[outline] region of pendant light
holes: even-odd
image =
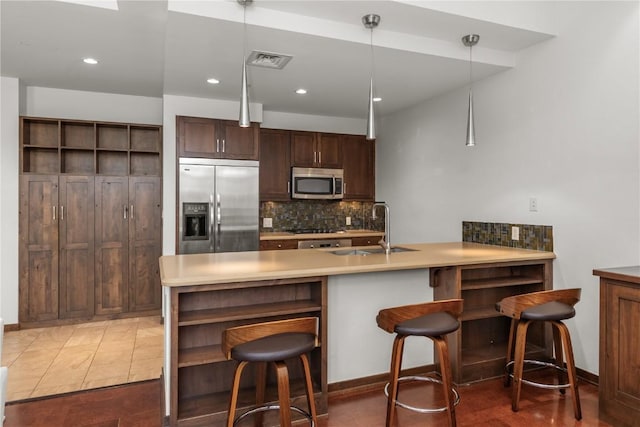
[[[376,14],[369,14],[362,17],[362,21],[366,29],[370,29],[371,66],[370,75],[370,81],[368,105],[366,136],[367,141],[376,139],[375,130],[374,97],[373,82],[374,61],[373,56],[373,44],[372,39],[373,29],[377,27],[380,21],[380,16]]]
[[[252,0],[237,0],[237,2],[243,6],[243,51],[242,72],[241,95],[240,103],[239,122],[240,127],[250,127],[249,101],[247,80],[246,61],[246,6],[254,1]]]
[[[474,122],[473,103],[472,86],[473,82],[472,75],[472,47],[478,43],[480,36],[476,34],[471,34],[463,37],[462,41],[465,46],[469,47],[469,78],[470,82],[468,111],[467,124],[466,143],[465,145],[469,147],[475,146],[475,131]]]

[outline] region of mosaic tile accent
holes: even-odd
[[[547,251],[553,252],[553,226],[503,223],[494,223],[463,221],[462,226],[462,237],[463,241],[500,246]],[[518,240],[511,240],[511,226],[516,226],[520,228]]]
[[[313,200],[307,201],[296,200],[288,202],[261,202],[260,207],[260,232],[281,232],[293,229],[308,229],[312,228],[338,230],[364,229],[384,231],[384,213],[382,209],[377,210],[377,218],[375,222],[371,217],[372,202],[357,202]],[[272,218],[273,228],[262,228],[262,221],[264,217]],[[345,226],[347,216],[351,216],[351,226]]]

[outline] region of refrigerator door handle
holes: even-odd
[[[221,197],[219,193],[217,193],[216,196],[217,218],[217,238],[216,240],[218,248],[216,249],[220,250],[221,240]]]
[[[210,218],[209,223],[209,235],[210,233],[209,242],[210,242],[209,247],[210,252],[214,252],[214,241],[218,237],[214,235],[214,229],[215,217],[213,205],[213,196],[214,195],[210,194],[209,213]]]

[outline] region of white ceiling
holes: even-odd
[[[256,0],[246,8],[246,51],[257,50],[287,54],[294,57],[282,71],[248,66],[251,102],[262,103],[265,110],[345,117],[365,117],[369,76],[371,67],[371,32],[360,23],[363,15],[374,12],[381,16],[381,24],[373,31],[375,92],[384,99],[377,106],[379,115],[392,113],[469,83],[469,50],[460,43],[462,35],[474,33],[480,34],[480,42],[473,50],[473,77],[479,80],[517,65],[517,58],[529,47],[554,36],[541,2],[486,2],[327,0],[286,1]],[[24,85],[158,97],[167,94],[233,100],[239,99],[243,44],[243,8],[234,0],[183,1],[175,0],[117,1],[118,10],[59,1],[22,1],[2,0],[0,4],[1,44],[0,72],[3,76],[20,78]],[[81,61],[86,56],[97,58],[100,64],[91,67]],[[214,86],[205,82],[208,77],[215,77],[222,82]],[[301,86],[309,93],[303,97],[293,92]],[[102,7],[106,1],[92,3]]]

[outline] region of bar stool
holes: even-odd
[[[455,331],[460,327],[459,318],[462,312],[463,304],[463,299],[452,299],[411,305],[402,306],[380,310],[377,316],[377,323],[380,328],[390,333],[396,333],[391,358],[390,381],[385,387],[385,393],[387,397],[387,409],[386,426],[391,427],[395,416],[396,406],[422,413],[447,412],[450,427],[456,425],[454,406],[459,403],[459,396],[452,383],[450,362],[447,343],[445,335]],[[409,336],[424,336],[434,341],[440,363],[441,380],[424,376],[399,377],[400,373],[405,338]],[[442,384],[446,406],[439,408],[417,408],[397,401],[400,382],[413,380],[434,382]]]
[[[261,412],[271,410],[279,410],[281,427],[291,427],[291,410],[301,414],[310,420],[311,426],[317,426],[317,420],[312,381],[307,353],[318,346],[318,317],[304,317],[235,327],[227,329],[222,334],[222,350],[228,360],[232,359],[239,362],[235,370],[228,412],[227,427],[233,426],[249,415],[258,414],[256,419],[261,420]],[[297,357],[301,360],[304,372],[309,411],[307,412],[290,404],[289,374],[284,360]],[[257,362],[256,395],[256,405],[242,414],[235,418],[241,375],[248,362]],[[268,363],[273,363],[276,369],[279,405],[264,404],[266,383],[266,368]]]
[[[496,306],[499,312],[512,318],[507,351],[505,371],[505,387],[510,385],[511,377],[514,383],[512,394],[512,410],[517,413],[522,384],[548,389],[557,389],[564,394],[566,388],[572,389],[574,413],[576,421],[582,418],[574,359],[569,330],[562,321],[574,317],[575,313],[574,305],[580,300],[581,289],[571,289],[555,290],[535,292],[507,297],[501,300]],[[533,322],[547,322],[553,326],[554,358],[553,362],[525,359],[525,350],[528,327]],[[524,364],[531,364],[539,366],[552,367],[558,371],[558,384],[549,384],[523,379]],[[563,347],[566,361],[566,368],[563,360]],[[568,383],[564,383],[566,374],[568,374]]]

